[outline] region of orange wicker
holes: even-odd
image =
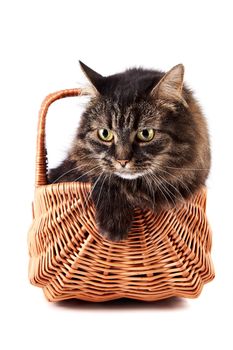
[[[91,199],[87,201],[92,184],[79,182],[62,183],[47,185],[46,177],[45,119],[50,104],[56,100],[64,97],[82,95],[82,90],[78,89],[62,90],[48,96],[42,105],[39,118],[36,164],[36,181],[35,196],[33,208],[33,222],[30,229],[28,239],[30,259],[29,268],[29,278],[32,284],[43,288],[46,298],[50,301],[56,301],[73,298],[97,302],[110,300],[124,297],[147,301],[151,301],[174,296],[194,298],[199,295],[204,284],[214,278],[214,271],[210,256],[211,244],[211,231],[205,214],[206,198],[206,188],[203,189],[180,207],[156,215],[149,210],[141,210],[136,207],[133,225],[127,240],[119,242],[112,242],[101,236],[98,232],[95,222],[95,209]]]

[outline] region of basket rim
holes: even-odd
[[[88,182],[82,181],[63,181],[65,182],[60,182],[43,184],[39,184],[35,186],[35,188],[36,190],[42,188],[47,188],[66,187],[77,187],[77,188],[81,187],[85,187],[87,188],[92,186],[92,184],[89,180]],[[193,193],[189,198],[195,197],[198,193],[206,193],[207,191],[207,186],[205,185],[203,185]],[[189,199],[186,200],[189,201]]]
[[[78,188],[83,186],[84,187],[91,187],[92,185],[92,183],[91,182],[77,181],[63,181],[65,182],[49,183],[41,185],[37,185],[36,184],[35,189],[44,188],[53,188],[65,186],[66,187],[76,187]]]
[[[90,182],[62,182],[58,183],[42,185],[35,186],[35,194],[34,199],[32,203],[33,209],[40,197],[40,201],[45,195],[53,195],[56,193],[61,195],[69,192],[70,194],[73,193],[72,196],[76,196],[82,198],[86,197],[88,198],[86,209],[92,207],[93,210],[95,210],[95,206],[90,196],[92,185]],[[142,208],[138,206],[134,207],[134,213],[145,212],[151,212],[157,215],[165,215],[170,212],[174,212],[181,209],[186,207],[200,205],[199,201],[201,200],[201,205],[202,209],[206,210],[207,192],[207,186],[203,186],[199,189],[188,198],[168,207],[163,209],[157,213],[149,208]]]

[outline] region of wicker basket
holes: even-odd
[[[196,298],[200,293],[204,284],[214,278],[214,271],[210,256],[211,244],[211,231],[205,214],[206,198],[206,189],[204,188],[181,207],[170,210],[157,215],[149,210],[135,209],[133,225],[127,240],[119,242],[112,242],[102,237],[98,232],[95,222],[95,209],[91,200],[86,204],[91,187],[90,183],[75,182],[47,185],[46,176],[45,119],[50,104],[60,98],[81,95],[82,89],[72,89],[61,91],[48,96],[42,105],[39,117],[36,164],[36,180],[35,197],[33,207],[33,220],[29,233],[28,239],[30,259],[29,266],[29,278],[31,283],[42,288],[48,301],[57,301],[73,298],[97,302],[110,300],[124,297],[147,301],[152,301],[173,296]]]

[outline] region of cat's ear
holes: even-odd
[[[159,98],[163,98],[167,99],[176,100],[185,103],[185,102],[182,96],[183,83],[184,75],[184,67],[182,64],[178,64],[166,73],[156,86],[152,89],[151,94],[153,96]]]
[[[87,90],[87,94],[96,94],[100,93],[100,88],[102,84],[102,82],[104,78],[103,76],[96,72],[86,65],[83,62],[79,61],[81,68],[87,78],[91,84],[91,88],[89,89],[85,89]]]

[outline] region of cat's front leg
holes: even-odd
[[[118,241],[126,239],[129,231],[131,227],[133,218],[133,209],[132,205],[128,202],[126,196],[117,187],[113,185],[109,187],[105,184],[103,184],[101,189],[101,183],[100,186],[94,188],[92,194],[92,199],[94,202],[96,209],[96,220],[98,227],[100,233],[105,237],[113,241]]]

